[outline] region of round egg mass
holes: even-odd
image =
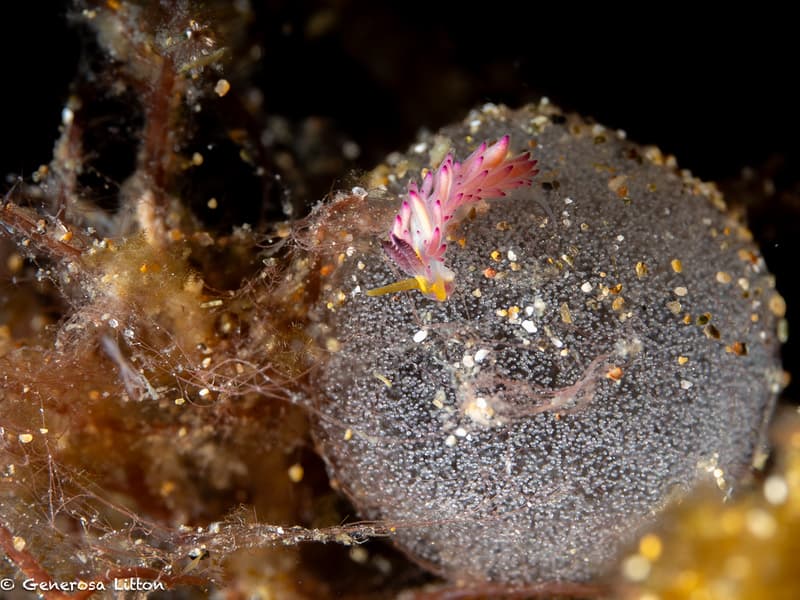
[[[783,302],[747,229],[727,212],[717,190],[680,170],[657,150],[628,142],[622,134],[568,115],[546,103],[513,111],[489,104],[460,123],[428,137],[371,174],[369,192],[344,194],[318,213],[314,233],[323,265],[316,330],[327,355],[315,380],[317,386],[315,436],[331,476],[365,519],[381,520],[396,527],[393,542],[422,566],[449,579],[517,584],[548,581],[589,581],[604,574],[624,547],[672,501],[704,482],[717,487],[721,498],[732,493],[760,449],[782,376],[778,354]],[[441,303],[415,290],[371,296],[366,293],[406,277],[383,248],[410,180],[420,183],[422,169],[436,169],[449,150],[461,161],[481,143],[511,138],[511,156],[530,151],[540,170],[530,186],[513,188],[506,196],[478,202],[448,234],[446,260],[455,274],[450,295]]]

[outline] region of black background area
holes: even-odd
[[[611,127],[624,129],[632,141],[657,145],[698,176],[726,183],[736,181],[747,166],[771,175],[777,192],[747,196],[752,227],[789,306],[790,325],[799,299],[793,282],[800,232],[800,158],[797,148],[799,94],[796,88],[797,45],[790,30],[795,20],[759,7],[740,13],[732,8],[703,13],[674,3],[642,4],[635,10],[606,5],[590,9],[571,4],[557,12],[537,3],[487,3],[429,2],[377,3],[366,0],[303,2],[253,0],[252,37],[263,46],[263,57],[252,79],[264,94],[266,111],[298,122],[311,115],[327,117],[340,132],[360,145],[359,168],[368,169],[393,150],[404,150],[421,127],[433,129],[464,117],[469,109],[489,101],[516,106],[543,96]],[[80,32],[66,23],[67,3],[11,2],[1,8],[4,30],[0,43],[3,79],[0,118],[0,174],[26,177],[50,159],[62,108],[80,59]],[[784,351],[786,369],[798,375],[798,347],[791,338]],[[797,400],[796,386],[787,391],[788,400]]]

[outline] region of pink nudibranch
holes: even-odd
[[[537,162],[526,153],[507,159],[509,139],[507,135],[490,146],[485,141],[462,163],[454,161],[452,154],[448,154],[437,170],[426,174],[420,187],[414,182],[410,182],[399,212],[396,216],[388,240],[383,242],[383,249],[410,278],[385,286],[367,291],[367,295],[374,296],[405,290],[418,289],[427,297],[440,301],[446,300],[454,288],[455,273],[445,265],[443,261],[448,233],[469,211],[467,207],[484,199],[505,196],[505,192],[530,183],[538,171],[535,167]]]

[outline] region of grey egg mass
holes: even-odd
[[[318,373],[316,439],[331,475],[364,517],[396,525],[395,544],[423,566],[448,578],[513,583],[561,580],[584,581],[603,575],[619,553],[670,502],[704,481],[718,487],[721,496],[731,493],[759,450],[780,384],[778,326],[784,304],[747,229],[726,213],[715,189],[679,171],[656,150],[634,145],[616,133],[541,104],[516,111],[490,106],[428,138],[385,170],[387,190],[337,199],[320,223],[330,239],[346,240],[330,253],[335,269],[323,279],[317,318],[320,340],[331,352]],[[403,278],[380,249],[408,180],[435,166],[450,145],[460,160],[478,144],[510,133],[514,154],[530,149],[541,170],[532,185],[484,204],[462,223],[448,244],[447,263],[456,273],[456,292],[444,303],[435,302],[414,291],[368,298],[363,292]],[[335,218],[339,208],[354,218]]]

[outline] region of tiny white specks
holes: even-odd
[[[533,305],[537,316],[542,316],[547,308],[547,304],[542,299],[537,297],[534,301]]]
[[[562,348],[564,344],[562,343],[564,342],[559,339],[554,337],[555,338],[551,338],[551,341],[556,348]]]
[[[676,296],[683,297],[687,295],[689,290],[685,287],[683,286],[679,286],[673,289],[673,291]]]
[[[465,415],[477,423],[486,426],[490,425],[494,412],[485,398],[479,397],[472,401],[467,403],[463,408]],[[459,435],[457,430],[455,435]]]
[[[484,361],[488,355],[489,354],[489,350],[485,349],[480,349],[475,353],[474,358],[475,363],[480,363]]]
[[[622,339],[618,339],[614,346],[616,354],[623,358],[627,358],[631,356],[635,356],[642,351],[644,345],[640,338],[624,338]]]
[[[74,118],[74,112],[68,107],[62,108],[61,118],[62,116],[62,124],[66,126],[70,126],[73,122]]]
[[[693,387],[693,383],[690,381],[686,380],[682,380],[681,379],[680,384],[681,389],[686,390],[691,389],[689,388]]]
[[[413,338],[412,338],[415,343],[420,343],[424,341],[427,337],[428,333],[427,330],[419,330],[414,334]]]
[[[508,260],[511,261],[517,261],[518,257],[516,253],[512,250],[508,250],[507,255]]]
[[[355,196],[362,198],[366,197],[368,194],[365,188],[358,186],[352,188],[351,193]]]
[[[645,581],[651,570],[651,565],[647,558],[639,554],[635,554],[625,559],[622,566],[622,571],[625,578],[631,581],[638,582]]]
[[[534,307],[532,306],[528,306],[524,308],[525,315],[529,316],[533,315],[534,311]]]
[[[763,487],[763,491],[765,498],[770,504],[777,505],[783,504],[788,499],[789,493],[789,488],[787,482],[782,476],[776,475],[772,475],[766,479]]]
[[[366,265],[362,261],[358,261],[357,266],[358,269],[363,271]]]
[[[475,119],[469,122],[470,132],[470,133],[475,134],[479,129],[482,123],[480,119]]]
[[[584,282],[581,286],[580,290],[587,294],[592,291],[592,284],[589,282]]]
[[[456,445],[457,441],[455,436],[451,434],[445,439],[445,445],[449,447],[452,447]]]
[[[466,437],[467,433],[466,429],[462,427],[458,427],[454,432],[454,434],[458,437],[462,437],[460,438]]]
[[[358,285],[352,290],[351,295],[351,296],[355,296],[361,293],[361,289]]]
[[[537,328],[535,324],[530,320],[527,319],[522,321],[521,326],[529,333],[535,333],[537,332]]]
[[[474,367],[475,365],[474,359],[472,355],[470,354],[465,354],[462,358],[462,363],[464,367],[469,368]]]
[[[420,154],[424,153],[427,149],[428,148],[427,143],[423,142],[421,142],[415,145],[414,145],[412,149],[414,153],[419,154]]]
[[[616,238],[618,242],[623,242],[625,239],[624,235],[621,234],[616,237],[618,238]]]
[[[567,197],[564,199],[564,203],[568,205],[573,203],[573,199],[569,197]]]
[[[349,257],[353,256],[356,250],[353,246],[349,246],[345,251],[345,254]]]
[[[440,389],[435,393],[432,403],[436,408],[441,409],[444,407],[444,402],[446,399],[446,394],[444,390]]]

